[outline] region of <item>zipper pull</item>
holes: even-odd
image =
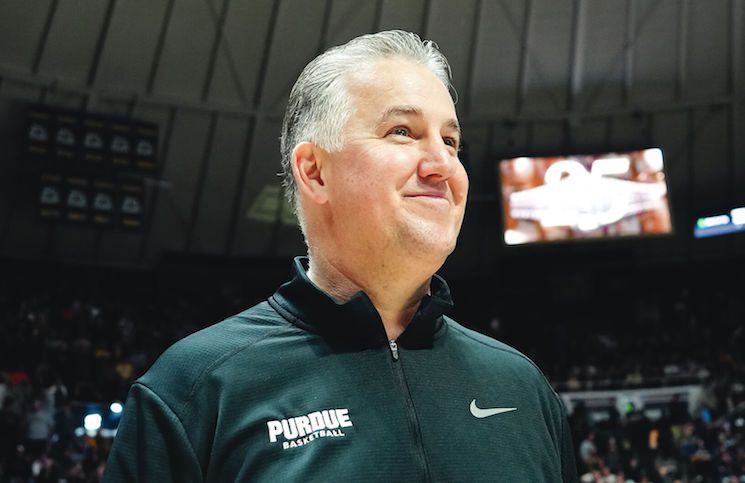
[[[394,361],[397,361],[399,358],[398,346],[395,340],[390,340],[389,343],[391,353]]]

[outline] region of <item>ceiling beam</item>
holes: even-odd
[[[688,35],[689,25],[688,21],[689,11],[689,0],[679,0],[678,7],[678,58],[675,85],[675,100],[680,101],[684,98],[687,76],[688,44]]]
[[[116,5],[116,0],[109,0],[104,17],[102,26],[97,39],[93,55],[86,80],[86,85],[91,86],[95,85],[95,81],[98,69],[110,27],[113,15]],[[88,103],[90,99],[86,98],[86,103]]]
[[[479,36],[481,29],[481,20],[483,17],[483,0],[477,0],[474,8],[474,12],[472,21],[473,27],[471,32],[470,47],[468,54],[467,75],[464,96],[465,114],[468,115],[472,110],[472,96],[475,73],[477,53],[479,41]]]
[[[524,106],[525,97],[526,97],[528,81],[527,74],[529,54],[529,46],[531,34],[531,25],[533,6],[533,0],[526,0],[523,21],[519,43],[520,53],[520,57],[518,73],[515,110],[516,116],[522,115]]]
[[[34,56],[32,61],[31,72],[34,76],[38,73],[42,57],[45,51],[49,35],[59,2],[59,0],[52,0],[45,21]]]
[[[212,5],[209,0],[205,0],[215,27],[215,32],[213,41],[208,59],[208,64],[205,76],[200,97],[201,101],[204,102],[208,100],[214,76],[214,72],[221,45],[223,43],[224,31],[224,27],[230,3],[230,0],[223,0],[221,9],[219,15],[216,14]],[[237,92],[241,98],[243,105],[245,105],[244,99],[240,90]],[[240,86],[240,80],[236,83]],[[235,73],[231,71],[231,75]]]
[[[637,35],[636,25],[637,9],[637,0],[627,0],[626,29],[626,33],[624,47],[624,63],[622,97],[622,106],[629,106],[631,100],[634,74],[635,49],[633,47],[636,41]]]
[[[250,155],[259,120],[255,114],[262,106],[263,91],[267,76],[271,47],[273,43],[278,22],[280,5],[280,0],[274,0],[269,20],[269,26],[265,35],[264,50],[259,68],[258,78],[253,101],[254,114],[249,121],[246,142],[237,180],[237,185],[232,205],[229,231],[225,246],[225,255],[233,255],[237,226],[240,222],[240,209],[245,191],[245,179],[251,159]]]
[[[570,57],[569,61],[570,69],[568,82],[567,103],[567,111],[573,111],[576,107],[576,99],[582,90],[582,74],[584,63],[585,40],[586,8],[585,0],[574,0],[571,38]]]
[[[163,50],[168,29],[172,15],[175,0],[169,0],[163,17],[158,35],[158,39],[156,44],[155,51],[150,67],[145,92],[147,96],[151,95],[154,89],[155,81]]]

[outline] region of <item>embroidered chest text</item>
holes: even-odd
[[[319,438],[330,437],[342,437],[346,436],[342,428],[353,427],[347,408],[340,408],[312,412],[306,415],[279,420],[273,420],[267,421],[268,434],[270,443],[277,443],[280,436],[284,439],[282,443],[283,450],[305,445]]]

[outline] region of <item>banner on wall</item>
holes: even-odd
[[[114,118],[80,111],[61,110],[43,106],[32,106],[27,109],[26,138],[27,152],[31,158],[44,164],[48,168],[53,165],[56,169],[64,170],[73,168],[90,172],[110,174],[123,172],[133,174],[154,174],[157,170],[157,158],[158,128],[156,124],[138,120]]]
[[[158,128],[156,124],[139,120],[119,118],[81,111],[67,110],[35,105],[26,109],[26,149],[28,157],[38,170],[39,182],[37,197],[39,219],[45,221],[58,221],[81,226],[90,226],[109,229],[138,230],[142,228],[146,206],[145,193],[145,179],[155,176],[158,170],[157,158]]]
[[[146,207],[144,182],[138,179],[114,180],[103,178],[92,178],[78,175],[66,176],[56,173],[45,172],[40,175],[38,198],[38,217],[44,221],[63,221],[70,224],[92,226],[107,229],[120,229],[130,231],[138,231],[142,229]]]
[[[62,202],[63,196],[62,176],[48,173],[42,173],[40,177],[40,184],[38,202],[38,212],[40,219],[48,221],[55,221],[62,219],[63,206]]]
[[[120,227],[127,230],[140,230],[142,227],[144,215],[145,198],[144,183],[137,181],[129,181],[119,185],[119,215]]]
[[[91,198],[91,221],[95,226],[106,227],[111,227],[114,225],[116,212],[115,208],[116,204],[115,199],[116,187],[115,183],[107,180],[100,179],[96,179],[92,181]]]
[[[65,179],[65,189],[64,208],[65,214],[64,219],[69,222],[80,224],[86,224],[89,220],[90,205],[89,198],[89,180],[80,176],[67,176]]]

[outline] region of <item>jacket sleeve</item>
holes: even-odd
[[[139,383],[135,383],[130,390],[106,466],[102,481],[106,483],[131,482],[195,482],[203,480],[202,469],[181,421],[171,408],[149,388]]]

